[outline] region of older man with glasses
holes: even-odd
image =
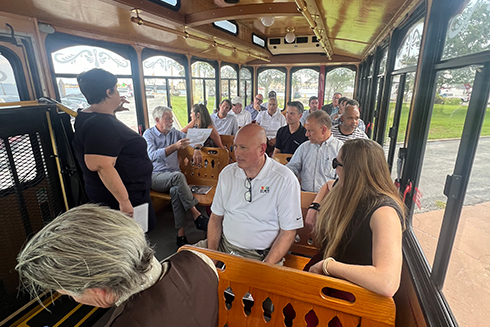
[[[219,251],[275,264],[282,264],[283,258],[294,241],[296,230],[303,227],[300,197],[300,187],[297,179],[289,169],[265,155],[267,140],[264,128],[251,123],[241,128],[235,138],[235,154],[237,162],[224,168],[220,175],[211,210],[212,211],[208,227],[208,239],[196,245]]]
[[[252,103],[248,105],[244,108],[245,110],[251,113],[251,118],[253,122],[261,111],[267,110],[268,109],[263,106],[262,107],[263,99],[263,95],[259,93],[255,97],[253,103]]]

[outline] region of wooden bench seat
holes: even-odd
[[[394,302],[392,298],[382,296],[344,280],[306,272],[286,267],[268,264],[255,260],[247,259],[218,252],[189,246],[183,246],[178,251],[189,249],[198,251],[205,254],[214,260],[221,261],[225,264],[224,269],[218,269],[219,279],[218,293],[219,297],[219,326],[307,326],[306,319],[315,321],[315,316],[319,323],[311,326],[326,326],[336,316],[344,327],[351,327],[394,326],[396,311]],[[351,293],[354,297],[353,302],[332,297],[330,289]],[[293,320],[286,325],[285,319]]]
[[[199,201],[199,205],[210,206],[212,203],[216,189],[219,174],[224,167],[229,163],[229,155],[227,149],[211,148],[202,147],[201,151],[203,158],[203,163],[199,166],[194,165],[192,160],[194,149],[190,147],[178,150],[179,165],[181,172],[185,175],[188,185],[203,185],[212,186],[212,189],[208,193],[203,195],[199,194],[194,194],[194,197]],[[155,212],[159,210],[170,201],[170,193],[163,193],[152,190],[150,193]]]

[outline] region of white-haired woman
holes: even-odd
[[[142,229],[132,219],[117,211],[95,205],[85,205],[70,210],[51,222],[32,238],[18,256],[16,269],[19,273],[22,283],[34,297],[41,291],[56,291],[70,296],[79,303],[106,308],[114,306],[118,307],[107,325],[112,327],[133,326],[217,326],[218,311],[217,276],[212,260],[199,253],[188,251],[181,251],[168,260],[161,263],[154,257],[154,252],[148,244]]]

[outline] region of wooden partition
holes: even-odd
[[[224,269],[218,269],[219,279],[218,291],[219,295],[219,326],[269,326],[273,327],[286,326],[327,326],[329,322],[337,317],[343,327],[394,326],[395,322],[395,305],[392,298],[382,296],[343,280],[297,270],[291,268],[268,264],[255,260],[247,259],[205,249],[183,246],[179,250],[193,249],[207,255],[212,259],[225,263]],[[328,290],[332,289],[350,293],[356,298],[352,302],[329,296]]]
[[[284,165],[286,165],[291,159],[293,155],[293,154],[282,153],[278,153],[274,155],[273,154],[273,159],[274,159],[280,163]]]
[[[235,153],[234,148],[235,148],[234,144],[234,140],[235,136],[233,135],[220,135],[221,141],[222,143],[228,151],[229,153],[229,162],[232,163],[236,162]]]

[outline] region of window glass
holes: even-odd
[[[475,158],[473,164],[468,186],[460,218],[453,248],[443,289],[444,294],[460,327],[481,326],[488,324],[488,312],[490,312],[490,303],[488,299],[490,295],[490,289],[487,287],[490,283],[489,269],[490,265],[490,233],[490,174],[488,170],[488,163],[490,159],[490,111],[488,103],[486,108],[481,108],[486,111]],[[433,212],[434,217],[438,220],[442,219],[443,209]]]
[[[12,67],[9,61],[5,57],[0,54],[0,103],[5,102],[13,102],[20,101],[20,99],[14,74]]]
[[[384,52],[380,62],[379,70],[379,74],[377,75],[384,75],[386,68],[387,58],[388,52],[386,48],[383,52]]]
[[[178,0],[158,0],[160,1],[171,6],[176,7],[178,3]]]
[[[148,111],[149,125],[154,127],[155,123],[152,113],[153,109],[157,106],[162,105],[172,108],[174,117],[174,127],[179,130],[188,123],[187,106],[187,101],[185,75],[185,68],[173,59],[163,56],[154,56],[143,61],[143,70],[145,77],[145,91]]]
[[[192,77],[210,78],[214,78],[215,76],[215,69],[208,63],[200,61],[199,61],[192,63]]]
[[[241,68],[240,73],[240,97],[242,98],[243,104],[244,107],[251,103],[252,103],[253,92],[252,87],[252,75],[249,69],[245,68]]]
[[[133,92],[134,90],[131,75],[131,68],[130,61],[125,59],[117,53],[103,48],[90,46],[80,45],[62,49],[52,53],[51,56],[55,72],[57,85],[61,102],[71,109],[75,110],[88,107],[89,105],[80,90],[75,76],[81,73],[96,68],[100,68],[110,72],[118,77],[117,88],[121,96],[123,96],[130,102],[124,106],[130,110],[116,113],[117,118],[133,130],[138,131],[136,112]]]
[[[176,61],[170,58],[163,56],[155,56],[147,59],[143,61],[143,72],[145,76],[158,76],[181,77],[185,77],[185,70],[183,66]]]
[[[297,71],[292,74],[292,97],[293,101],[298,101],[302,102],[305,107],[305,109],[309,108],[309,98],[312,96],[318,96],[318,90],[319,72],[312,69],[302,69]]]
[[[324,100],[324,104],[330,103],[334,93],[338,92],[342,93],[343,96],[351,98],[353,97],[355,82],[356,72],[346,68],[337,68],[327,73],[326,78]]]
[[[224,21],[218,21],[213,23],[213,25],[233,34],[238,34],[238,27],[236,23],[231,22],[227,20],[222,20]]]
[[[263,94],[264,98],[264,103],[268,102],[268,93],[271,91],[275,91],[277,95],[278,108],[282,110],[285,106],[285,91],[286,77],[286,73],[276,69],[268,69],[261,72],[258,76],[258,93]]]
[[[236,79],[237,79],[237,71],[230,66],[226,65],[221,67],[221,78]]]
[[[261,38],[254,34],[252,34],[252,39],[253,43],[262,47],[265,47],[265,40]]]
[[[453,17],[449,22],[446,37],[446,41],[442,58],[447,59],[469,54],[490,50],[490,0],[470,0],[462,12]]]
[[[131,75],[131,68],[130,61],[126,59],[114,52],[103,48],[83,45],[79,45],[61,49],[51,54],[55,73],[58,74],[77,74],[95,68],[101,68],[106,70],[115,75]]]
[[[447,175],[452,174],[459,146],[468,106],[468,101],[462,101],[467,92],[460,89],[460,82],[464,81],[472,85],[475,74],[470,67],[458,69],[438,73],[437,82],[438,89],[435,96],[430,125],[419,185],[419,190],[422,195],[420,199],[420,208],[416,206],[412,225],[424,253],[430,265],[432,266],[441,226],[443,214],[447,198],[443,193]],[[458,287],[458,293],[464,288]]]
[[[392,81],[390,99],[389,107],[388,112],[387,124],[386,125],[387,127],[385,131],[384,146],[390,145],[389,144],[391,139],[389,137],[389,131],[392,126],[393,128],[394,120],[393,122],[394,118],[396,103],[397,95],[398,95],[399,87],[400,75],[397,75],[392,77]]]
[[[410,29],[405,37],[402,42],[397,52],[395,63],[395,70],[407,67],[416,66],[417,64],[420,49],[420,45],[424,26],[423,19],[417,23]]]

